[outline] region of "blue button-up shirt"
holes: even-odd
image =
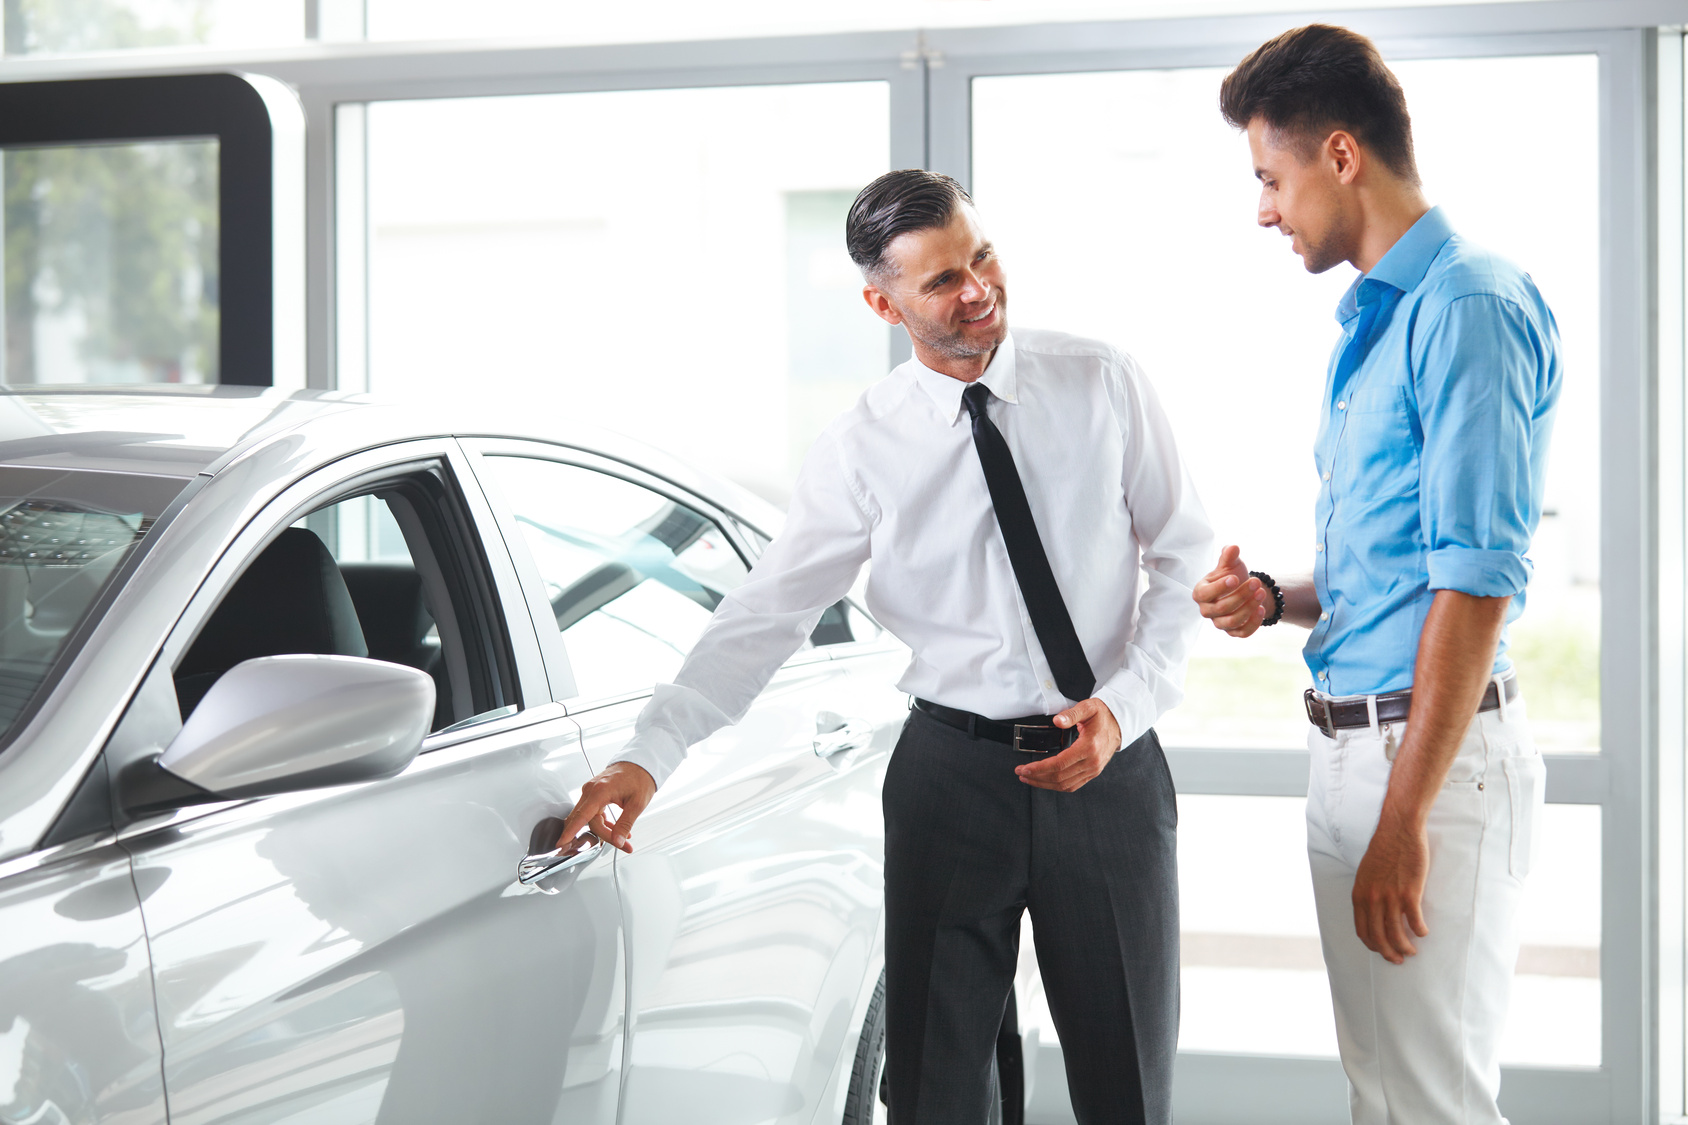
[[[1508,624],[1522,612],[1531,565],[1525,554],[1540,517],[1548,443],[1561,376],[1556,322],[1527,273],[1456,235],[1439,208],[1430,210],[1344,295],[1336,313],[1344,332],[1330,363],[1315,456],[1321,486],[1316,508],[1315,583],[1322,614],[1303,652],[1318,689],[1333,695],[1374,694],[1410,688],[1421,630],[1436,590],[1451,589],[1482,597],[1511,596]],[[1494,671],[1511,667],[1503,630]]]

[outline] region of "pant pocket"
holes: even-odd
[[[1523,880],[1530,870],[1539,807],[1542,801],[1545,773],[1544,763],[1539,755],[1533,755],[1502,758],[1508,791],[1510,808],[1509,872],[1515,879]]]

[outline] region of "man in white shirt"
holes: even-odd
[[[947,176],[910,169],[881,176],[856,198],[846,235],[874,313],[908,330],[915,352],[818,438],[798,478],[786,526],[743,584],[724,600],[672,684],[658,686],[625,749],[587,786],[564,826],[565,840],[584,827],[629,852],[633,823],[694,742],[743,717],[759,692],[872,559],[867,606],[914,654],[899,686],[916,699],[884,781],[888,1080],[891,1119],[899,1125],[985,1121],[990,1058],[1014,979],[1022,911],[1031,910],[1040,968],[1064,1054],[1074,1110],[1080,1122],[1168,1122],[1178,1015],[1178,940],[1174,789],[1151,724],[1180,699],[1183,668],[1198,618],[1191,596],[1210,551],[1211,532],[1155,395],[1135,361],[1108,345],[1048,331],[1007,332],[1005,274],[962,187]]]

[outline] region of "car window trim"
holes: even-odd
[[[312,513],[363,496],[374,496],[383,491],[397,492],[410,508],[432,557],[428,563],[446,588],[452,621],[442,623],[442,633],[454,633],[469,680],[470,707],[485,711],[520,701],[520,684],[515,684],[517,699],[505,701],[506,681],[516,680],[506,627],[484,588],[484,560],[476,558],[476,544],[463,542],[462,528],[453,529],[453,524],[465,524],[479,537],[473,519],[450,511],[454,494],[461,493],[443,450],[433,454],[405,458],[356,473],[294,504],[246,555],[246,567],[287,529]],[[221,602],[246,570],[244,565],[219,592],[211,608],[194,627],[191,635],[170,661],[172,672],[183,660]],[[435,544],[428,533],[429,524],[435,521],[446,542]],[[429,490],[422,477],[433,477],[440,489],[440,496],[424,496]],[[266,519],[273,507],[268,505],[247,527]],[[464,556],[449,561],[439,558],[442,549]],[[465,611],[478,620],[464,621]]]
[[[615,459],[574,447],[528,439],[479,437],[459,439],[466,452],[476,459],[503,456],[548,461],[603,474],[651,492],[695,512],[715,526],[738,555],[747,572],[753,567],[755,558],[742,538],[742,521],[684,487]],[[552,612],[539,569],[500,490],[486,479],[479,463],[473,467],[489,502],[496,507],[510,554],[523,560],[517,567],[529,592],[528,603],[536,633],[540,632],[540,614]],[[609,695],[583,698],[577,691],[562,700],[573,714],[651,696],[650,688]],[[824,647],[812,646],[796,653],[781,667],[792,667],[832,658]],[[572,682],[572,659],[558,630],[556,640],[559,645]]]
[[[442,468],[448,493],[453,491],[465,502],[467,531],[472,532],[493,586],[492,608],[505,623],[500,631],[509,654],[512,689],[520,694],[528,688],[539,661],[537,646],[526,652],[504,601],[498,595],[498,556],[487,542],[464,476],[465,462],[453,460],[456,444],[448,438],[416,438],[358,451],[317,467],[283,487],[242,525],[219,554],[159,648],[157,656],[174,669],[220,602],[257,553],[285,529],[315,509],[374,491],[381,481],[403,477],[406,468]]]

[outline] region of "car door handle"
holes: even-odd
[[[565,846],[526,855],[518,864],[518,880],[521,884],[530,885],[572,868],[581,867],[593,861],[603,850],[603,841],[588,831],[583,831]],[[556,828],[551,828],[549,838],[554,840],[561,828],[561,821],[549,817],[539,828],[554,824]],[[536,828],[535,837],[540,834]]]
[[[865,747],[872,741],[874,730],[872,724],[860,719],[846,718],[830,711],[822,711],[816,715],[816,732],[813,743],[814,754],[819,757],[827,757],[842,751]]]

